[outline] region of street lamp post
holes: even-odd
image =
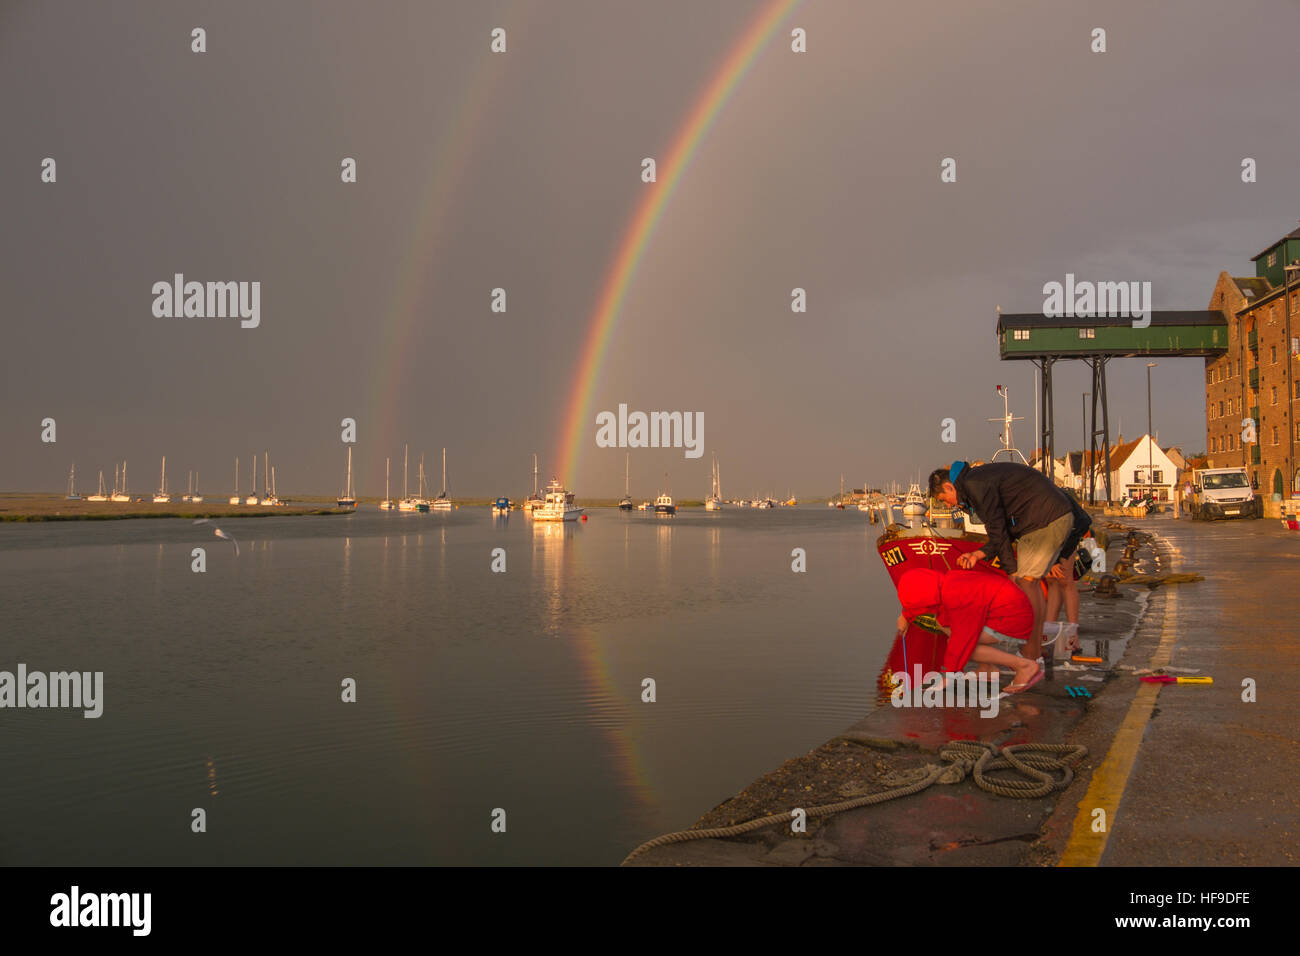
[[[1081,412],[1082,410],[1083,441],[1081,448],[1080,496],[1082,499],[1084,490],[1083,469],[1092,467],[1092,463],[1087,460],[1089,445],[1089,439],[1087,423],[1087,399],[1090,393],[1085,391],[1082,395]]]
[[[1148,467],[1149,501],[1154,502],[1153,452],[1152,415],[1151,386],[1151,369],[1157,366],[1157,363],[1147,362],[1148,417],[1148,440],[1149,462]]]

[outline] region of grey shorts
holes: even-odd
[[[1039,579],[1045,576],[1058,559],[1060,550],[1073,527],[1074,517],[1068,512],[1052,522],[1046,527],[1026,534],[1018,539],[1016,546],[1017,577]]]

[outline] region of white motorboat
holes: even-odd
[[[543,502],[540,506],[534,506],[531,513],[534,520],[545,521],[576,521],[582,514],[584,510],[576,505],[574,494],[567,491],[554,477],[547,487]]]

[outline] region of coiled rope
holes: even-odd
[[[817,807],[803,808],[807,818],[827,816],[853,809],[879,804],[922,792],[936,783],[951,785],[960,783],[970,774],[981,789],[996,795],[1014,798],[1038,798],[1066,788],[1072,782],[1075,769],[1087,754],[1087,748],[1079,745],[1032,743],[1012,745],[1000,749],[991,744],[965,740],[954,740],[940,748],[938,755],[943,764],[892,772],[881,779],[886,783],[895,785],[892,789]],[[661,846],[694,840],[733,837],[789,821],[791,810],[730,826],[679,831],[654,838],[633,850],[624,860],[624,865],[646,851]],[[1012,769],[1021,775],[1020,779],[991,779],[988,773]]]

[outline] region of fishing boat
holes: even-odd
[[[532,516],[535,521],[575,521],[583,514],[583,509],[576,505],[574,494],[568,491],[553,477],[547,487],[542,505],[532,508]]]
[[[634,506],[632,499],[630,497],[630,453],[626,455],[625,468],[625,494],[619,503],[618,508],[623,511],[628,511],[633,510]]]
[[[530,514],[544,503],[538,489],[538,472],[537,457],[534,453],[534,489],[532,495],[525,499],[522,506],[523,511]]]
[[[344,493],[337,500],[337,506],[343,508],[348,508],[355,509],[357,504],[352,485],[352,449],[350,443],[348,447],[346,481]]]
[[[390,458],[386,458],[385,485],[385,498],[378,504],[378,510],[385,511],[395,510],[396,504],[390,497],[389,485]]]
[[[444,446],[442,450],[442,491],[438,497],[428,504],[432,511],[447,511],[452,510],[452,502],[448,495],[446,471],[446,450]],[[423,471],[423,460],[420,467]]]
[[[121,466],[121,486],[119,490],[118,485],[117,471],[115,466],[115,477],[114,490],[110,500],[116,503],[130,502],[130,497],[127,491],[127,463],[124,461]]]
[[[90,496],[85,500],[97,502],[104,502],[109,500],[108,496],[105,492],[103,473],[104,471],[100,470],[98,480],[98,490],[96,494]]]
[[[166,492],[165,455],[162,458],[162,466],[160,484],[160,488],[156,494],[152,498],[152,503],[172,503],[172,497]]]
[[[508,497],[502,496],[496,499],[492,506],[492,512],[494,516],[507,515],[511,509],[511,503]]]
[[[68,500],[81,500],[80,494],[75,491],[75,462],[71,467],[66,498]],[[101,486],[102,484],[102,472],[101,474]]]
[[[238,493],[239,469],[238,459],[236,456],[235,461],[235,477],[234,494],[228,500],[229,505],[239,505],[243,502]]]
[[[723,506],[723,502],[720,492],[720,473],[717,462],[715,457],[713,461],[712,470],[712,483],[710,495],[705,501],[705,509],[709,511],[721,510]]]
[[[917,483],[912,483],[904,500],[902,511],[903,517],[923,517],[927,511],[926,502]]]
[[[254,453],[253,460],[252,483],[250,495],[245,498],[244,505],[256,505],[260,504],[260,500],[256,492],[256,476],[257,472],[256,465],[256,456]]]
[[[665,490],[655,499],[654,508],[655,515],[675,515],[676,507],[667,489],[668,483],[668,476],[665,472]]]
[[[977,550],[987,543],[987,536],[929,528],[915,530],[891,524],[878,539],[876,546],[896,590],[904,573],[919,568],[945,573],[957,567],[957,558],[965,553]],[[893,675],[897,673],[912,675],[919,665],[922,674],[939,671],[946,648],[947,637],[933,617],[923,616],[911,620],[905,632],[897,635],[879,677],[881,691],[888,693],[893,687]],[[991,560],[980,559],[975,566],[980,570],[1005,575],[996,557]]]

